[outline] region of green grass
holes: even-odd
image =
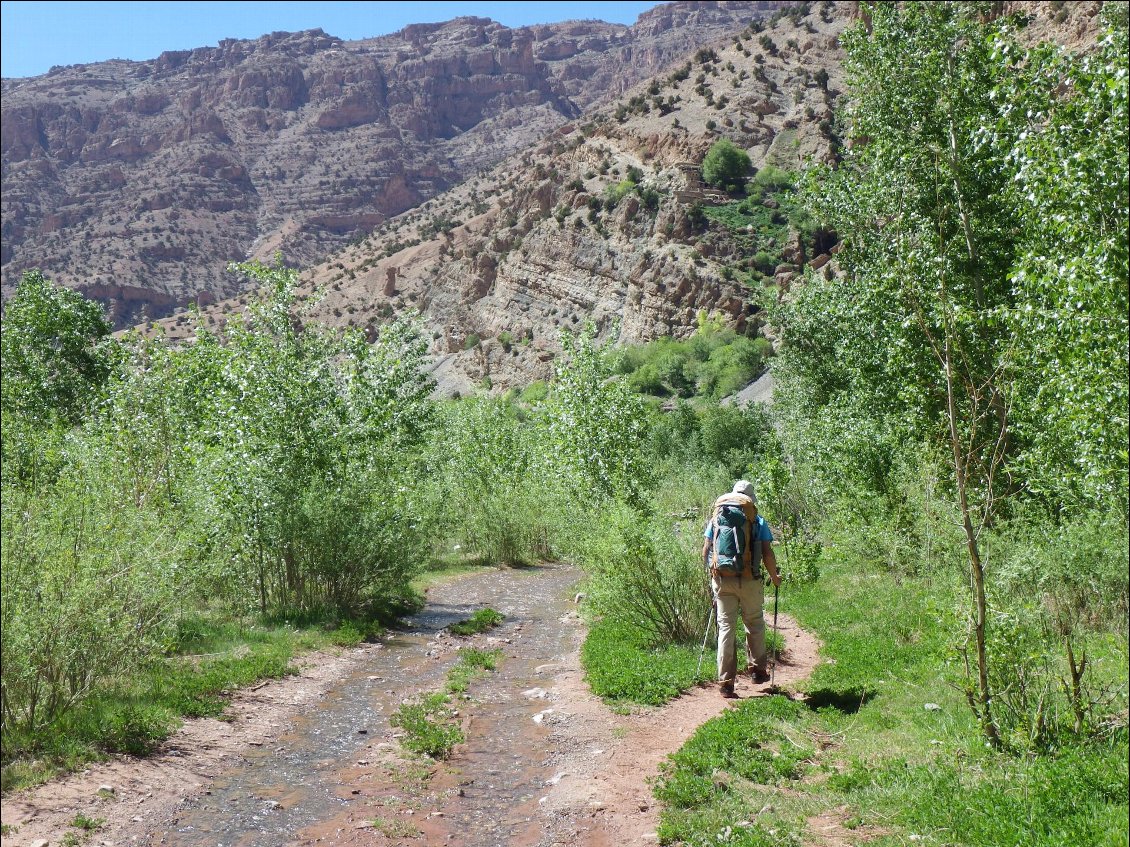
[[[444,692],[435,692],[424,696],[415,701],[402,704],[389,718],[390,725],[403,730],[404,734],[400,739],[401,746],[409,750],[438,760],[447,758],[455,746],[464,740],[464,734],[454,721],[453,710],[450,706],[450,699]]]
[[[696,674],[699,649],[688,645],[669,645],[659,648],[650,647],[647,634],[627,622],[605,618],[591,623],[581,656],[587,680],[594,693],[608,700],[657,705],[667,701],[700,682],[713,679],[715,673],[713,652],[709,646],[703,659],[701,672]]]
[[[503,621],[505,616],[491,608],[487,607],[475,611],[471,617],[450,626],[449,630],[453,635],[468,636],[484,632],[498,626]]]
[[[591,691],[613,704],[660,705],[698,684],[716,681],[716,661],[715,630],[703,651],[701,641],[696,645],[676,645],[652,646],[650,634],[626,621],[604,618],[590,623],[589,631],[582,648],[581,659]],[[766,644],[771,656],[774,649],[783,650],[786,646],[784,636],[770,630],[770,619],[767,615]],[[747,667],[744,645],[745,627],[739,622],[737,634],[739,672]]]
[[[1058,755],[1028,759],[999,755],[978,757],[963,763],[938,759],[913,765],[897,758],[886,759],[878,768],[858,763],[830,786],[860,809],[864,818],[883,818],[901,824],[909,831],[928,834],[955,844],[978,845],[1125,845],[1127,841],[1127,781],[1126,746],[1117,744],[1101,748],[1074,747]]]
[[[455,746],[464,740],[464,735],[457,723],[451,703],[451,695],[465,695],[470,682],[497,668],[502,658],[502,650],[484,650],[470,648],[460,651],[459,659],[448,673],[447,680],[442,690],[425,694],[412,701],[402,704],[389,718],[389,724],[405,731],[399,742],[406,749],[440,761],[449,757]]]
[[[653,793],[664,805],[658,832],[661,842],[714,843],[753,844],[794,843],[803,819],[791,809],[782,814],[777,813],[783,794],[762,791],[761,786],[792,785],[809,771],[816,748],[804,731],[814,720],[810,711],[800,704],[781,696],[746,700],[698,729],[689,741],[663,764]],[[763,814],[767,804],[775,809],[772,815]],[[733,825],[744,820],[749,826]]]
[[[970,846],[1067,847],[1074,844],[1127,846],[1128,746],[1125,727],[1101,742],[1066,741],[1054,755],[1028,757],[991,751],[980,742],[976,726],[957,688],[951,645],[959,613],[952,598],[960,594],[956,575],[934,574],[928,579],[875,571],[862,562],[831,563],[821,581],[811,586],[785,585],[780,606],[824,639],[823,662],[802,687],[808,699],[804,705],[777,697],[748,701],[707,723],[669,761],[654,791],[664,805],[659,833],[662,843],[767,845],[808,843],[807,819],[816,814],[830,814],[872,845],[919,843]]]
[[[445,688],[448,693],[455,694],[465,694],[468,689],[470,682],[497,668],[502,656],[502,651],[497,649],[488,651],[473,648],[461,650],[459,660],[455,666],[449,671]]]
[[[89,832],[94,831],[104,826],[105,820],[101,818],[93,819],[79,812],[71,821],[70,826]]]
[[[372,822],[372,826],[388,839],[400,838],[416,838],[421,834],[421,830],[412,822],[404,819],[388,818],[377,816]]]
[[[762,250],[777,256],[788,242],[789,228],[786,216],[761,204],[760,200],[752,199],[732,202],[717,206],[704,206],[702,210],[708,219],[725,227],[735,241],[750,255]]]

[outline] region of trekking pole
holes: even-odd
[[[709,631],[714,620],[715,612],[715,606],[712,602],[711,611],[706,629],[704,633],[704,637],[700,652],[696,669],[696,678],[697,678],[701,669],[701,663],[703,659],[705,648],[709,635]]]
[[[777,628],[778,606],[779,586],[775,585],[774,590],[773,623],[772,632],[773,630],[773,652],[774,656],[770,676],[770,686],[774,685],[775,670],[778,658],[777,639]]]

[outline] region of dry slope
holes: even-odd
[[[109,304],[117,327],[164,315],[193,299],[205,302],[237,294],[241,281],[223,271],[226,262],[283,251],[291,261],[308,265],[393,217],[526,147],[595,103],[605,102],[700,44],[738,29],[775,2],[679,2],[658,6],[629,27],[589,21],[510,29],[485,18],[465,17],[442,24],[414,25],[392,35],[349,43],[319,30],[223,41],[216,47],[166,53],[148,62],[115,61],[55,68],[41,77],[3,80],[1,279],[5,298],[26,268],[39,267],[59,282],[85,291]]]
[[[463,392],[488,378],[496,389],[546,376],[561,330],[592,321],[603,338],[615,333],[628,342],[693,331],[699,312],[719,313],[740,328],[755,329],[758,298],[775,295],[805,263],[823,264],[834,237],[820,231],[800,239],[771,195],[758,210],[776,233],[749,232],[709,218],[710,209],[733,210],[736,201],[701,185],[698,165],[713,141],[726,137],[749,152],[756,167],[796,168],[807,161],[832,159],[836,145],[833,108],[842,85],[837,35],[854,16],[854,3],[824,3],[802,14],[751,27],[694,53],[669,72],[641,83],[617,100],[559,128],[542,143],[377,228],[372,235],[305,273],[305,292],[321,292],[310,317],[341,326],[374,327],[393,314],[416,309],[427,319],[442,389]],[[758,273],[734,272],[733,265],[747,262],[760,243],[772,261]],[[185,315],[163,322],[174,338],[190,333],[192,321]],[[242,297],[207,311],[210,321],[241,306]]]

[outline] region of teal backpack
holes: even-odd
[[[746,563],[750,564],[754,579],[760,576],[760,545],[757,541],[758,536],[756,507],[744,496],[729,494],[721,497],[715,502],[713,524],[713,544],[712,569],[715,574],[721,576],[742,576]]]

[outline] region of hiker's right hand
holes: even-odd
[[[770,578],[772,583],[775,587],[779,587],[782,581],[780,573],[778,573],[770,576]]]

